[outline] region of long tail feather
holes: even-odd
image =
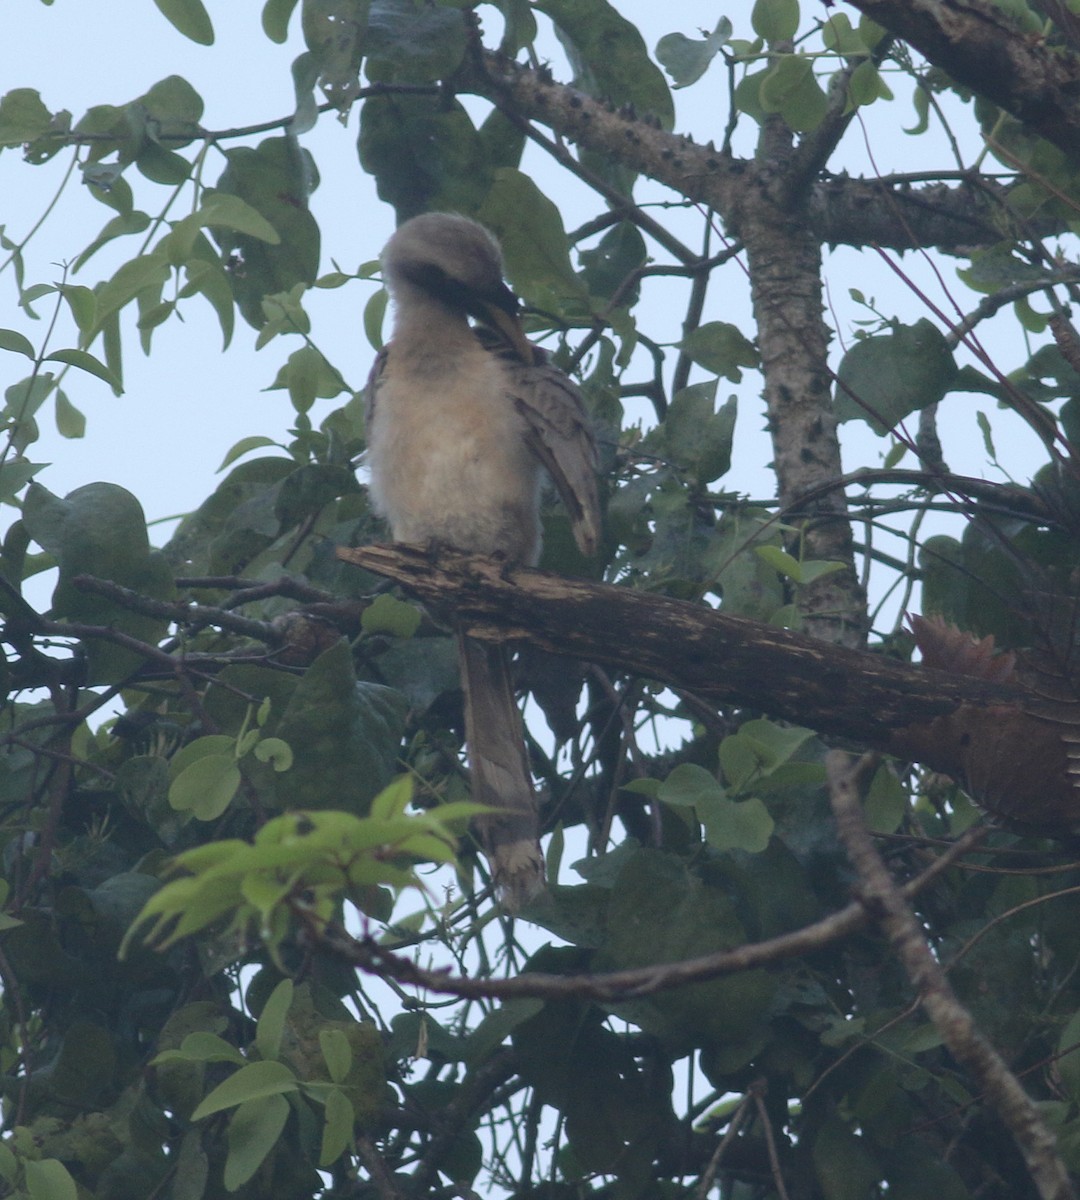
[[[515,700],[507,647],[459,635],[458,642],[465,717],[466,739],[472,779],[473,800],[499,810],[478,819],[478,827],[500,899],[509,910],[516,910],[538,894],[544,886],[544,864],[538,837],[537,806],[527,761],[521,717]]]

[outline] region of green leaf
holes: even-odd
[[[733,396],[715,411],[716,380],[689,385],[674,396],[664,421],[647,443],[689,474],[697,484],[703,485],[718,479],[729,470],[737,409],[737,399]]]
[[[183,770],[172,782],[168,797],[170,806],[177,811],[188,811],[199,820],[207,821],[216,820],[228,807],[241,784],[241,774],[234,754],[208,754],[198,759]]]
[[[786,54],[779,57],[761,80],[758,96],[761,107],[765,113],[776,113],[782,116],[787,125],[796,132],[810,132],[817,128],[827,112],[828,100],[815,75],[813,59],[801,54]]]
[[[287,39],[289,22],[298,0],[266,0],[262,13],[261,21],[264,32],[270,40],[278,44],[284,44]]]
[[[217,470],[220,472],[239,458],[253,450],[275,445],[277,444],[274,439],[264,435],[253,435],[241,439],[232,446],[225,456]]]
[[[227,1190],[236,1191],[249,1181],[279,1141],[290,1111],[290,1106],[282,1095],[269,1094],[250,1099],[240,1103],[230,1120],[227,1133],[228,1154],[224,1165],[223,1180]],[[255,1066],[280,1064],[251,1064]]]
[[[324,1110],[324,1125],[318,1165],[323,1169],[336,1161],[350,1145],[355,1118],[355,1112],[352,1104],[347,1095],[339,1087],[330,1091],[326,1098]]]
[[[500,239],[504,256],[506,273],[517,291],[528,303],[540,309],[584,316],[589,310],[587,293],[570,262],[568,240],[559,208],[529,176],[513,168],[500,168],[494,172],[494,182],[476,218]]]
[[[257,742],[253,750],[254,757],[260,762],[267,763],[277,772],[287,771],[291,768],[294,758],[291,747],[282,739],[274,737],[266,737]]]
[[[483,143],[470,117],[460,102],[432,96],[403,94],[370,97],[362,106],[358,149],[362,168],[375,177],[379,197],[394,206],[399,222],[426,210],[443,210],[474,214],[489,189],[493,171],[485,155]]]
[[[908,799],[904,788],[894,771],[887,765],[883,765],[876,772],[867,793],[863,808],[865,820],[873,833],[892,834],[897,830],[908,810]]]
[[[111,627],[150,644],[156,644],[168,625],[163,618],[137,613],[111,599],[81,589],[73,582],[82,573],[108,580],[152,598],[167,600],[174,596],[173,572],[159,551],[151,549],[142,507],[131,493],[113,484],[95,483],[81,487],[62,500],[37,483],[28,491],[22,516],[32,537],[58,559],[59,577],[53,596],[54,615],[91,625]],[[95,639],[86,639],[88,667],[93,681],[119,680],[144,661],[137,651]]]
[[[799,7],[798,0],[755,0],[751,15],[751,22],[754,32],[768,44],[793,40],[798,31],[799,19]]]
[[[57,1159],[43,1159],[39,1160],[23,1159],[23,1166],[27,1188],[30,1200],[77,1200],[78,1195],[76,1185],[66,1167]]]
[[[56,430],[62,438],[78,438],[83,437],[86,431],[86,418],[67,397],[67,392],[59,387],[56,391]]]
[[[838,420],[863,419],[881,436],[909,415],[941,400],[957,378],[957,367],[948,343],[934,324],[924,317],[911,326],[895,324],[890,332],[860,340],[844,356],[838,368],[835,407]]]
[[[16,88],[6,93],[0,100],[0,145],[17,146],[34,141],[48,132],[52,125],[52,115],[41,100],[39,92],[29,88]]]
[[[290,1006],[292,1002],[294,987],[291,979],[286,978],[277,984],[265,1003],[256,1025],[256,1044],[262,1058],[267,1061],[276,1060],[279,1056],[283,1031]]]
[[[574,70],[574,86],[617,105],[630,104],[642,115],[649,114],[659,118],[664,129],[672,129],[674,122],[674,106],[664,75],[651,59],[639,29],[605,0],[594,0],[584,5],[579,0],[538,0],[533,6],[551,17]]]
[[[255,210],[275,233],[277,241],[268,240],[262,225],[254,235],[225,225],[213,230],[224,256],[236,255],[243,268],[229,272],[229,280],[242,315],[253,327],[260,328],[266,320],[262,301],[267,297],[290,292],[295,286],[312,284],[318,273],[320,246],[320,228],[308,208],[308,199],[318,184],[318,173],[312,156],[293,139],[280,137],[265,139],[256,147],[238,146],[225,152],[229,165],[218,180],[215,198],[225,193],[238,197],[248,207]],[[235,218],[240,211],[219,210]]]
[[[344,1082],[352,1066],[352,1050],[347,1035],[339,1028],[325,1028],[319,1031],[319,1041],[321,1050],[330,1078],[336,1083]]]
[[[22,354],[31,360],[36,359],[36,353],[30,341],[22,334],[16,331],[8,329],[0,329],[0,350],[9,351]]]
[[[201,45],[212,45],[214,41],[214,34],[211,20],[201,0],[153,0],[157,7],[176,29],[186,37]]]
[[[361,629],[368,634],[386,634],[399,638],[409,638],[414,635],[422,620],[420,611],[413,605],[385,593],[381,593],[364,610],[361,615]]]
[[[296,1076],[290,1068],[277,1061],[256,1061],[239,1069],[209,1093],[190,1116],[195,1122],[213,1114],[249,1101],[295,1091],[299,1088]]]
[[[56,361],[72,366],[91,374],[109,384],[115,394],[120,395],[123,391],[120,382],[108,368],[94,356],[86,351],[77,349],[62,349],[46,355],[44,361]]]
[[[213,227],[220,227],[244,234],[273,245],[279,244],[281,240],[279,233],[259,211],[239,196],[223,192],[207,190],[197,215],[202,224]]]
[[[756,349],[737,326],[720,320],[706,323],[691,331],[678,345],[693,361],[707,370],[737,383],[743,378],[740,368],[756,368],[760,366],[760,359]]]
[[[686,87],[695,82],[703,75],[720,49],[731,38],[732,26],[727,16],[721,17],[714,31],[702,40],[689,38],[677,32],[662,36],[656,46],[656,57],[672,78],[676,88]]]
[[[422,84],[448,78],[462,62],[467,44],[467,28],[463,13],[454,7],[418,6],[410,0],[371,0],[363,46],[366,57],[365,73],[372,82]]]
[[[295,762],[285,777],[290,806],[317,808],[335,807],[362,813],[394,775],[407,706],[398,692],[373,683],[357,682],[348,643],[343,640],[324,652],[305,672],[273,732],[292,747]]]

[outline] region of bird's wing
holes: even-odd
[[[600,535],[600,509],[597,484],[597,451],[589,419],[579,390],[566,374],[553,366],[541,363],[531,365],[517,362],[506,364],[512,401],[525,422],[528,446],[548,472],[570,517],[572,530],[581,552],[589,556],[596,551]]]
[[[365,403],[365,422],[369,430],[374,414],[377,389],[388,359],[388,346],[383,346],[378,352],[370,371],[366,382],[364,395]]]

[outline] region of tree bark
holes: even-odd
[[[960,779],[983,807],[1024,832],[1070,833],[1080,825],[1080,803],[1067,754],[1079,706],[1062,703],[1060,714],[1024,686],[922,668],[715,611],[707,607],[625,587],[579,581],[446,550],[436,556],[418,547],[374,545],[337,551],[340,559],[397,581],[411,593],[445,612],[450,607],[460,628],[477,638],[527,641],[553,653],[595,662],[690,692],[713,706],[738,706],[812,728],[819,733],[916,761]]]

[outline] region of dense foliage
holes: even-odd
[[[1073,844],[995,827],[939,872],[932,866],[980,816],[956,782],[903,761],[877,765],[862,795],[862,817],[905,894],[954,994],[953,1022],[905,953],[892,898],[832,818],[841,789],[808,706],[798,727],[741,704],[718,711],[687,690],[522,647],[521,676],[545,828],[551,895],[512,920],[494,902],[467,830],[470,807],[453,642],[441,620],[334,552],[381,536],[363,489],[363,399],[349,388],[385,335],[376,243],[351,272],[308,207],[320,174],[304,135],[338,116],[358,128],[358,164],[399,219],[434,208],[470,214],[497,233],[532,336],[579,380],[601,440],[606,541],[594,562],[582,559],[552,502],[542,568],[713,608],[881,657],[911,658],[903,611],[914,606],[1029,655],[1053,720],[1074,728],[1080,342],[1068,314],[1080,275],[1073,230],[1080,193],[1068,104],[1040,123],[1080,58],[1068,0],[922,4],[920,13],[957,18],[934,40],[898,0],[815,6],[766,0],[708,30],[674,30],[648,48],[629,4],[597,0],[267,0],[249,36],[295,45],[296,110],[252,130],[217,131],[195,87],[175,73],[125,105],[51,111],[41,91],[19,88],[0,98],[0,147],[29,173],[62,156],[103,218],[100,233],[56,282],[29,277],[26,245],[0,229],[5,260],[3,501],[0,1002],[0,1195],[56,1199],[509,1195],[821,1200],[1006,1200],[1069,1194],[1061,1169],[1080,1169],[1080,929]],[[76,401],[87,373],[122,389],[125,351],[153,353],[163,327],[208,304],[225,339],[267,345],[295,414],[292,427],[222,446],[224,478],[155,546],[139,499],[108,480],[56,495],[34,452],[42,420],[78,439],[87,421]],[[822,283],[837,247],[895,267],[898,300],[850,292],[858,319],[827,327]],[[844,146],[872,122],[877,135],[925,146],[919,171],[863,179],[840,172]],[[950,472],[954,453],[971,454],[973,395],[998,408],[980,420],[986,476],[996,476],[996,447],[1024,435],[1037,450],[1023,480],[1001,484]],[[769,425],[772,495],[747,498],[727,484],[737,421],[745,423]],[[316,293],[335,295],[372,343],[352,362],[331,362],[309,309]],[[156,0],[164,35],[212,44],[212,14],[201,0]],[[716,146],[680,136],[673,88],[708,103]],[[903,291],[910,250],[927,255],[948,303]],[[962,1048],[964,1011],[1002,1059],[992,1080]],[[862,429],[870,460],[841,464],[838,423]],[[1038,1107],[1019,1118],[998,1097],[1017,1078]],[[565,187],[591,215],[569,230],[555,197]],[[711,966],[678,980],[665,967],[712,954]],[[1015,95],[1007,66],[1026,53],[1033,63]],[[746,272],[753,317],[731,318]],[[883,899],[844,916],[854,888]],[[755,960],[722,956],[781,938]]]

